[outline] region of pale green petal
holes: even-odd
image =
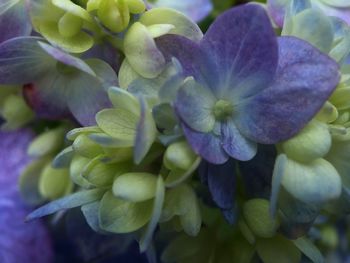
[[[197,24],[192,21],[187,17],[183,14],[173,9],[167,8],[153,8],[142,15],[139,21],[146,26],[149,26],[157,24],[171,24],[176,27],[168,33],[174,34],[181,35],[195,41],[199,41],[203,38],[203,34]]]
[[[135,231],[139,229],[145,225],[149,221],[151,217],[153,204],[152,200],[144,202],[136,203],[130,202],[117,198],[113,195],[112,191],[108,191],[103,197],[100,204],[99,214],[100,222],[100,227],[104,230],[115,233],[127,233]]]
[[[136,22],[130,27],[125,36],[124,43],[124,52],[127,59],[130,64],[136,72],[146,78],[154,78],[158,76],[163,70],[165,66],[165,59],[161,52],[158,49],[154,40],[149,32],[148,33],[147,27],[138,22]]]
[[[147,173],[127,173],[117,177],[113,184],[113,194],[117,197],[124,200],[132,202],[141,202],[146,201],[155,197],[156,193],[157,185],[157,176]]]
[[[124,109],[118,108],[120,109],[108,109],[100,111],[96,116],[96,120],[100,128],[106,133],[114,138],[119,139],[123,141],[133,141],[135,137],[136,133],[136,127],[139,119],[136,115],[131,112]]]
[[[337,170],[327,161],[323,159],[318,159],[310,163],[301,163],[288,159],[282,180],[282,184],[284,188],[296,198],[306,203],[316,204],[320,204],[339,197],[341,193],[342,182]]]

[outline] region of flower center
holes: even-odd
[[[224,100],[218,100],[214,106],[213,111],[215,118],[219,120],[225,120],[233,114],[233,107],[231,102]]]

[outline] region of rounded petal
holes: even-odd
[[[242,161],[247,161],[252,159],[256,155],[257,151],[257,144],[254,142],[244,137],[237,128],[232,120],[226,122],[221,125],[222,140],[222,144],[223,148],[226,152],[229,155],[233,158]]]
[[[280,59],[274,82],[270,87],[251,99],[241,104],[237,107],[238,115],[236,122],[237,126],[242,133],[249,138],[257,142],[267,144],[273,144],[288,139],[300,131],[322,107],[339,82],[339,73],[337,63],[306,42],[293,37],[283,37],[279,39],[279,45]]]
[[[197,132],[188,127],[183,123],[182,127],[187,140],[192,147],[193,150],[202,157],[209,162],[215,164],[222,164],[226,162],[229,158],[223,149],[221,145],[221,141],[219,137],[211,133],[203,133]]]
[[[218,82],[214,80],[209,84],[218,97],[224,97],[228,90],[234,93],[232,97],[238,100],[251,96],[264,89],[272,82],[277,67],[278,59],[278,53],[277,40],[269,18],[262,6],[250,4],[252,5],[243,5],[229,10],[218,17],[208,30],[200,44],[204,50],[213,61],[218,75],[219,75]]]
[[[188,126],[194,130],[201,132],[209,132],[213,130],[215,122],[215,118],[212,110],[214,106],[215,102],[215,98],[211,92],[211,91],[200,85],[192,78],[185,81],[185,82],[178,92],[175,104],[176,110],[179,116],[186,124]]]

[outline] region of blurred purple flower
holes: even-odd
[[[50,237],[45,227],[41,221],[37,221],[29,223],[24,222],[25,217],[31,210],[25,205],[21,199],[17,185],[18,177],[21,171],[30,160],[26,154],[26,149],[33,135],[31,131],[27,130],[12,132],[0,132],[0,212],[0,225],[2,226],[0,240],[0,263],[17,263],[21,262],[32,263],[48,263],[53,262],[53,257]]]

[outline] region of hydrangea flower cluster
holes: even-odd
[[[337,232],[334,222],[350,212],[350,162],[350,5],[347,0],[269,0],[266,5],[254,3],[240,5],[222,12],[204,33],[194,21],[202,20],[213,7],[209,1],[81,0],[1,0],[5,8],[0,15],[0,108],[5,123],[1,127],[7,131],[30,125],[37,133],[26,152],[35,160],[24,170],[19,183],[23,199],[30,204],[39,207],[27,216],[28,221],[79,206],[90,227],[100,234],[122,234],[138,241],[141,252],[145,252],[150,262],[180,263],[191,262],[296,262],[324,262],[326,257],[340,257],[339,243],[342,234]],[[176,8],[184,13],[164,6]]]

